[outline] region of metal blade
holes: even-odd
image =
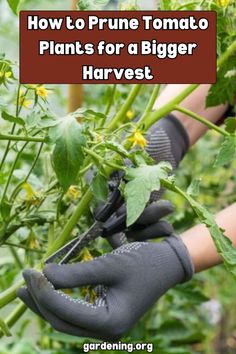
[[[47,258],[45,263],[52,263],[59,259],[59,258],[63,257],[59,263],[59,264],[63,264],[66,263],[72,258],[81,250],[91,241],[102,235],[103,227],[103,223],[98,221],[96,221],[90,228],[89,230],[84,233],[85,234],[80,235],[68,243],[48,258]]]
[[[98,221],[96,221],[86,233],[81,236],[78,240],[72,247],[68,253],[63,258],[59,263],[60,264],[64,264],[66,263],[78,253],[83,248],[88,245],[88,243],[95,239],[102,234],[103,228],[103,223]]]
[[[46,264],[51,263],[56,263],[56,261],[60,259],[63,256],[69,252],[70,250],[78,241],[84,234],[82,234],[76,237],[76,238],[72,240],[48,257],[45,261]]]

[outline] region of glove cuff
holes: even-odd
[[[188,149],[190,144],[188,135],[184,127],[181,123],[173,114],[169,114],[164,118],[159,121],[150,128],[148,136],[148,145],[146,150],[149,154],[156,162],[165,161],[169,161],[174,169],[178,166],[179,162],[182,160]]]
[[[189,281],[193,276],[195,271],[194,270],[194,266],[191,258],[187,248],[179,236],[172,236],[167,238],[162,242],[167,242],[172,249],[175,253],[179,260],[183,268],[184,274],[184,278],[182,282],[183,283]]]
[[[189,137],[187,132],[183,125],[173,114],[169,114],[166,118],[166,122],[163,122],[163,125],[166,125],[167,132],[169,128],[169,134],[171,141],[172,147],[172,151],[175,156],[176,161],[178,166],[179,163],[183,158],[187,152],[189,148],[190,144]]]

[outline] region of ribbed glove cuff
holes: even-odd
[[[169,114],[164,118],[159,121],[151,127],[149,131],[147,136],[148,144],[146,150],[151,157],[157,162],[163,161],[167,161],[171,163],[173,169],[175,169],[186,153],[189,147],[189,138],[187,133],[185,129],[181,123],[173,114]]]
[[[170,236],[172,237],[168,237],[162,242],[167,242],[175,253],[179,260],[183,268],[185,276],[182,282],[183,283],[189,280],[193,277],[194,273],[194,266],[190,255],[187,248],[179,236]]]

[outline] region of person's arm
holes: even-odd
[[[182,240],[187,248],[194,264],[195,272],[199,272],[206,269],[210,268],[221,263],[221,259],[217,251],[210,234],[207,228],[203,225],[198,225],[182,233]],[[236,247],[236,203],[235,203],[218,213],[216,217],[216,221],[219,227],[225,230],[225,235],[230,238],[234,246]]]
[[[192,111],[197,114],[214,123],[218,122],[227,110],[228,106],[227,104],[209,108],[206,108],[205,105],[206,98],[211,85],[206,84],[202,84],[194,91],[187,98],[181,102],[180,106]],[[182,124],[188,134],[189,138],[190,146],[194,144],[200,137],[204,135],[208,128],[206,126],[190,117],[182,113],[177,111],[173,111],[172,113]],[[155,104],[154,109],[156,110],[167,103],[173,98],[186,88],[188,84],[171,84],[167,85],[158,98]]]

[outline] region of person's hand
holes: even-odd
[[[113,248],[117,248],[126,242],[142,241],[149,240],[154,238],[167,237],[171,235],[174,231],[172,226],[170,223],[163,219],[164,218],[173,212],[174,208],[171,202],[167,200],[160,200],[150,204],[146,207],[141,215],[134,224],[127,228],[125,225],[126,221],[126,217],[125,204],[104,224],[104,232],[109,242]],[[121,233],[117,233],[117,226],[123,219],[123,229]]]
[[[114,341],[122,337],[168,289],[191,278],[193,274],[193,266],[188,251],[179,237],[172,236],[159,243],[137,242],[124,245],[110,253],[87,262],[65,265],[48,264],[41,273],[28,269],[23,272],[27,287],[19,290],[17,294],[25,304],[51,324],[57,330],[72,335],[83,337],[90,337],[103,340]],[[77,288],[86,285],[102,285],[102,292],[93,304],[80,299],[74,299],[55,289]]]
[[[143,212],[133,225],[127,228],[126,225],[126,206],[119,190],[120,178],[123,177],[116,172],[109,183],[109,195],[107,201],[100,204],[95,210],[94,215],[95,219],[103,223],[103,236],[108,239],[109,242],[113,248],[119,247],[127,242],[142,241],[154,238],[162,237],[171,235],[173,232],[172,226],[166,221],[161,219],[172,213],[174,209],[172,203],[167,200],[160,200],[156,202],[150,202],[146,207]]]

